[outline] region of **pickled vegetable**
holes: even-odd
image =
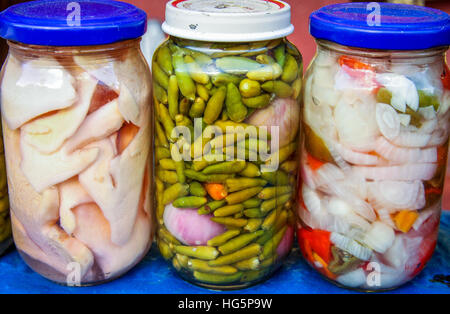
[[[294,49],[288,50],[286,40],[277,40],[247,44],[214,44],[170,38],[155,52],[159,68],[155,80],[159,85],[156,113],[159,124],[157,133],[159,141],[156,151],[156,172],[158,193],[162,190],[162,197],[157,197],[158,219],[159,230],[158,241],[168,243],[159,247],[178,271],[197,283],[216,287],[239,286],[260,280],[275,270],[291,248],[293,235],[293,214],[287,212],[294,208],[289,202],[295,199],[296,170],[300,115],[299,90],[302,85],[301,57]],[[183,126],[196,134],[174,136]],[[272,164],[276,169],[267,171]],[[168,62],[172,60],[172,73]]]
[[[393,55],[381,59],[368,53],[362,58],[355,55],[346,55],[321,47],[306,81],[303,128],[305,132],[300,171],[304,180],[299,192],[302,198],[299,210],[300,226],[298,232],[300,248],[306,260],[318,271],[329,279],[349,287],[367,290],[392,289],[414,278],[427,262],[435,248],[440,211],[439,201],[442,197],[442,190],[446,161],[441,160],[439,156],[446,158],[448,148],[450,91],[439,84],[444,67],[434,65],[441,64],[440,57],[436,55],[428,59],[418,56],[418,60]],[[371,272],[370,266],[374,262],[381,268],[380,286],[370,286],[367,279]],[[277,206],[273,199],[262,202],[261,209],[266,212]],[[263,199],[270,198],[273,186],[259,193]],[[244,211],[244,215],[258,216],[256,209],[248,212]],[[286,171],[295,165],[286,164],[280,168]],[[284,192],[288,187],[280,187]]]

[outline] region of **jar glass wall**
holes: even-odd
[[[38,273],[55,282],[72,285],[89,285],[111,280],[125,273],[141,260],[150,248],[152,235],[150,188],[151,184],[151,157],[150,72],[139,47],[139,38],[108,45],[77,47],[55,47],[27,45],[9,41],[10,50],[1,81],[3,129],[11,208],[11,217],[16,247],[27,264]]]
[[[162,254],[174,267],[183,278],[198,285],[216,289],[236,289],[255,284],[269,277],[282,263],[290,251],[294,235],[294,216],[292,210],[295,198],[300,118],[300,107],[302,83],[302,58],[298,50],[287,39],[282,39],[245,43],[219,43],[195,41],[171,37],[156,51],[152,66],[155,110],[156,158],[156,195],[159,248]]]
[[[330,280],[342,286],[365,290],[379,290],[395,288],[411,280],[425,267],[436,246],[441,208],[441,203],[447,163],[450,95],[450,73],[445,61],[446,47],[415,51],[388,51],[352,48],[318,39],[318,52],[306,75],[303,117],[304,140],[302,147],[301,171],[303,182],[299,190],[300,199],[298,239],[302,253],[310,265]]]
[[[12,235],[10,218],[9,213],[9,201],[7,184],[6,171],[4,147],[3,144],[2,135],[0,132],[0,256],[11,246],[12,242]]]

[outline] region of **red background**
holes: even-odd
[[[295,27],[295,32],[289,38],[301,51],[305,60],[305,65],[309,64],[315,53],[315,44],[313,39],[309,34],[309,28],[308,23],[310,14],[321,7],[330,4],[347,2],[349,1],[317,0],[284,0],[291,4],[292,10],[292,21]],[[150,18],[162,20],[164,20],[165,5],[167,1],[163,0],[122,0],[133,4],[145,10]],[[437,8],[450,13],[450,1],[446,0],[435,0],[433,1],[427,1],[427,6]],[[450,173],[447,173],[447,177],[444,201],[443,208],[450,209]]]

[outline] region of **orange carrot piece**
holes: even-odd
[[[131,123],[125,123],[121,129],[119,130],[116,142],[119,155],[125,150],[137,134],[139,131],[139,127]]]
[[[413,211],[403,210],[401,211],[395,215],[393,219],[398,229],[404,233],[408,233],[412,227],[419,216],[418,212]]]
[[[313,256],[316,262],[317,262],[322,265],[323,268],[316,268],[320,271],[322,271],[327,278],[334,280],[338,277],[330,271],[329,272],[328,265],[317,253],[313,252]]]
[[[307,161],[312,170],[315,171],[322,167],[325,163],[315,158],[309,154],[307,154]]]
[[[354,58],[347,56],[342,56],[339,58],[339,62],[340,66],[346,65],[347,66],[355,70],[366,70],[373,71],[373,67]]]
[[[205,184],[205,188],[207,192],[214,200],[219,201],[224,199],[227,197],[228,193],[224,185],[222,184],[212,183],[208,183],[210,184]]]

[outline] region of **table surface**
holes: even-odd
[[[123,277],[113,282],[98,286],[82,288],[71,288],[60,286],[46,280],[35,273],[22,262],[17,252],[13,250],[0,259],[0,293],[24,293],[51,294],[55,293],[68,294],[78,293],[87,294],[110,294],[114,293],[153,294],[192,294],[221,293],[194,286],[182,280],[176,274],[162,258],[158,252],[155,245],[144,261],[133,270]],[[295,248],[284,266],[269,280],[257,286],[231,293],[248,294],[287,294],[310,293],[319,294],[326,293],[339,294],[356,292],[339,288],[324,280],[301,259],[299,251]],[[432,259],[422,273],[410,283],[389,293],[428,294],[450,294],[450,287],[442,283],[431,281],[437,275],[450,275],[450,212],[443,214],[437,250]]]

